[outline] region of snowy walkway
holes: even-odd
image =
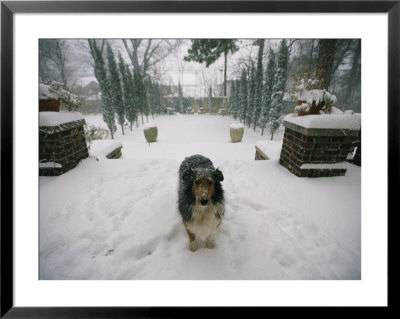
[[[361,279],[361,247],[360,168],[349,163],[346,176],[341,177],[310,179],[296,177],[280,166],[277,159],[269,161],[253,161],[256,141],[268,138],[246,128],[243,143],[229,143],[229,127],[233,120],[227,117],[207,116],[164,116],[155,119],[159,132],[158,142],[150,145],[145,142],[141,128],[117,137],[123,144],[123,159],[97,161],[88,159],[79,164],[77,168],[59,177],[40,177],[40,279]],[[210,157],[226,176],[223,185],[226,195],[226,212],[216,240],[216,249],[203,248],[193,253],[188,250],[188,240],[177,209],[177,171],[183,157],[199,153]],[[101,117],[90,116],[86,120],[91,124],[101,124]]]

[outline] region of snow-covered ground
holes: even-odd
[[[314,179],[296,177],[279,164],[276,150],[270,161],[254,161],[255,145],[260,140],[269,141],[269,136],[246,127],[242,143],[230,143],[229,129],[234,120],[228,117],[204,115],[157,116],[153,121],[158,125],[158,142],[149,144],[145,142],[142,125],[123,136],[117,131],[116,138],[123,144],[122,159],[114,160],[87,158],[74,169],[59,177],[40,177],[40,279],[361,279],[361,168],[348,163],[346,176]],[[177,209],[178,168],[184,156],[200,154],[210,157],[224,173],[223,185],[226,197],[225,215],[217,236],[215,249],[202,248],[193,253],[188,248],[188,239]],[[84,117],[88,123],[105,127],[100,115],[89,115]],[[282,140],[282,129],[271,143],[271,150],[275,150]]]

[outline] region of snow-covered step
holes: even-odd
[[[280,151],[282,146],[282,142],[280,141],[257,141],[255,145],[256,152],[255,156],[255,160],[278,160],[280,155]]]
[[[122,152],[121,151],[123,146],[121,142],[117,140],[94,140],[90,146],[89,152],[90,156],[94,157],[97,159],[117,159],[121,157],[122,156]]]

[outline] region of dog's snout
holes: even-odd
[[[203,197],[204,198],[201,198],[200,202],[202,206],[206,206],[208,203],[208,199]]]

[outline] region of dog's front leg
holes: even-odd
[[[191,232],[190,231],[186,226],[185,228],[188,235],[189,241],[189,247],[192,252],[196,251],[198,247],[197,244],[197,242],[194,234]]]
[[[195,252],[197,250],[198,246],[196,240],[192,240],[194,241],[190,241],[189,246],[190,250],[193,252]]]
[[[210,249],[215,248],[215,234],[211,234],[207,237],[206,242],[206,247]]]

